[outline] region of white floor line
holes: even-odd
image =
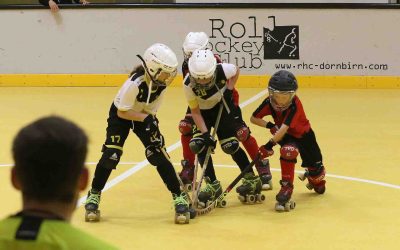
[[[327,177],[329,177],[346,180],[360,182],[382,186],[387,187],[398,189],[400,189],[400,185],[396,185],[383,182],[370,180],[352,177],[338,175],[332,174],[326,174]],[[214,166],[224,168],[239,168],[236,166],[232,165],[214,164]],[[274,172],[281,172],[281,170],[276,168],[271,168],[271,171]],[[298,174],[303,173],[305,172],[302,170],[296,170],[295,172]],[[173,164],[175,165],[179,165],[181,164],[175,163]]]
[[[0,167],[11,167],[14,165],[12,164],[0,164]]]

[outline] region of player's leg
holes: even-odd
[[[168,154],[166,154],[165,147],[164,139],[162,135],[159,130],[152,134],[146,131],[146,127],[144,123],[140,122],[134,122],[133,129],[134,133],[138,136],[145,148],[145,154],[147,159],[151,165],[155,166],[157,171],[167,188],[171,193],[173,198],[173,202],[175,207],[175,223],[182,224],[189,223],[190,214],[189,213],[189,201],[188,197],[186,193],[182,192],[178,178],[174,168],[169,158]]]
[[[295,165],[299,151],[295,143],[285,143],[281,146],[280,153],[281,175],[282,178],[280,182],[281,188],[279,192],[276,196],[277,204],[276,202],[275,209],[278,211],[289,211],[295,207],[294,201],[291,201],[291,198],[293,190],[294,173]]]
[[[119,162],[123,152],[123,146],[131,128],[131,122],[117,117],[116,113],[116,109],[114,105],[110,109],[110,115],[108,119],[108,123],[105,143],[102,145],[102,155],[96,167],[91,187],[88,193],[85,205],[86,212],[85,221],[98,221],[100,218],[99,206],[101,193],[113,169],[115,169]]]
[[[258,152],[259,147],[255,138],[251,135],[251,131],[244,121],[242,119],[236,126],[236,137],[243,145],[247,153],[248,153],[252,160],[256,159]],[[262,190],[272,190],[272,173],[271,175],[269,160],[267,159],[260,159],[255,163],[256,169],[261,179],[262,185]]]
[[[195,125],[190,113],[189,107],[185,117],[185,118],[180,121],[179,126],[179,130],[181,134],[181,142],[183,153],[183,160],[181,160],[182,169],[179,175],[183,182],[187,187],[188,189],[193,180],[195,155],[190,149],[189,145],[191,138],[192,140],[193,133],[195,129]]]
[[[211,155],[210,156],[206,166],[204,166],[205,161],[207,154],[207,148],[203,147],[203,150],[195,150],[193,152],[197,154],[199,162],[201,166],[206,167],[204,174],[205,185],[200,191],[198,197],[198,203],[200,207],[206,207],[211,202],[212,202],[222,194],[222,188],[220,182],[217,178],[215,172]],[[219,105],[216,105],[215,107],[209,110],[201,110],[201,113],[208,130],[211,131],[212,127],[216,125],[217,118],[219,111]],[[219,121],[218,127],[221,127],[222,115]],[[199,135],[200,131],[196,131],[198,132],[193,136],[193,139]],[[197,147],[198,149],[202,148],[201,147]]]
[[[313,130],[311,130],[302,137],[299,141],[299,147],[301,156],[303,161],[302,167],[306,168],[305,173],[299,176],[300,180],[308,179],[307,188],[314,191],[319,194],[323,194],[326,189],[326,182],[325,177],[326,171],[322,159],[322,155],[319,147]]]

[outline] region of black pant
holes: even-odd
[[[117,116],[117,108],[112,103],[109,113],[108,123],[105,143],[103,147],[103,159],[105,155],[104,148],[120,148],[122,149],[131,129],[138,136],[145,148],[152,145],[151,137],[146,130],[146,126],[143,122],[126,120]],[[180,195],[180,185],[171,162],[165,155],[160,153],[158,156],[161,163],[156,166],[157,171],[171,193]],[[94,179],[92,185],[92,187],[98,190],[102,190],[112,170],[101,165],[102,159],[101,159],[97,165]]]
[[[286,134],[282,140],[279,143],[281,146],[290,143],[294,143],[298,147],[300,155],[302,159],[301,167],[320,167],[322,164],[322,155],[318,143],[317,143],[314,131],[310,128],[311,129],[300,138],[296,138],[290,135]]]
[[[228,138],[235,137],[236,131],[235,122],[232,115],[229,115],[224,107],[220,119],[218,128],[216,132],[217,136],[220,141]],[[211,109],[205,110],[201,110],[201,114],[205,122],[207,128],[210,132],[212,127],[214,127],[217,119],[219,110],[222,103],[216,105]],[[242,171],[250,163],[248,159],[246,154],[242,148],[239,148],[235,153],[231,155],[233,159]],[[216,179],[215,171],[212,162],[211,155],[204,175],[209,177],[212,182]],[[203,166],[206,154],[206,149],[198,155],[199,161]]]

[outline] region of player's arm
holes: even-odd
[[[199,104],[193,91],[188,85],[189,83],[189,74],[187,74],[183,83],[185,83],[183,85],[184,93],[190,109],[192,117],[195,123],[198,128],[202,133],[206,133],[208,131],[203,118],[200,111]]]
[[[200,111],[200,109],[198,106],[194,108],[190,107],[191,111],[192,117],[197,127],[201,132],[203,134],[207,132],[208,132],[208,130],[206,126],[203,118]]]
[[[262,127],[266,128],[267,126],[267,121],[263,120],[265,119],[254,117],[256,116],[251,116],[250,121],[251,123],[259,126]]]
[[[262,118],[266,116],[271,115],[270,109],[269,107],[269,103],[268,99],[265,99],[257,108],[253,113],[251,117],[250,116],[250,121],[251,123],[259,126],[262,127],[270,129],[269,124],[269,123],[271,123],[266,121]]]
[[[289,128],[289,126],[285,124],[282,124],[281,126],[273,136],[266,144],[261,146],[259,149],[259,153],[260,153],[262,158],[264,158],[270,156],[274,154],[274,152],[272,148],[280,141],[281,141],[284,136],[287,132]]]
[[[282,140],[284,136],[287,132],[289,128],[290,127],[285,124],[282,124],[281,126],[273,136],[271,139],[275,144]]]
[[[225,63],[221,63],[222,67],[227,80],[228,80],[226,85],[228,90],[233,90],[234,86],[235,86],[240,74],[240,72],[239,68],[232,64]]]
[[[133,86],[131,86],[127,88],[123,88],[119,94],[118,99],[119,100],[116,104],[118,117],[119,117],[126,120],[141,121],[142,122],[148,115],[147,113],[139,112],[132,109],[133,106],[137,96],[139,92],[139,90],[137,86],[131,85]]]
[[[264,145],[259,148],[259,151],[263,157],[267,157],[273,154],[273,152],[272,148],[280,141],[281,141],[287,132],[295,116],[297,109],[295,105],[292,105],[288,110],[289,112],[285,120],[278,130],[274,133],[272,138]]]
[[[288,114],[283,123],[280,127],[276,132],[271,140],[272,140],[276,143],[277,143],[282,140],[282,139],[287,132],[291,124],[295,123],[294,122],[298,117],[298,115],[295,115],[299,112],[296,110],[298,110],[296,105],[291,105],[288,110]]]

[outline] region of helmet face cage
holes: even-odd
[[[191,57],[188,64],[189,68],[189,73],[190,79],[192,84],[194,84],[196,88],[204,89],[208,89],[212,88],[215,84],[216,72],[216,59],[213,53],[209,50],[196,50]]]
[[[192,54],[195,50],[202,50],[206,49],[209,39],[208,35],[204,32],[189,32],[186,37],[182,47],[185,61],[189,60]]]
[[[154,82],[154,86],[168,86],[172,82],[175,77],[177,73],[177,69],[178,63],[176,56],[170,48],[165,45],[161,44],[154,44],[145,51],[144,58],[145,63],[149,72],[146,71],[146,75],[150,74],[149,78]]]
[[[297,81],[295,77],[291,72],[284,70],[280,70],[272,75],[269,81],[268,85],[269,95],[271,102],[273,108],[277,111],[283,111],[289,107],[298,87]]]
[[[207,78],[197,78],[191,75],[189,75],[191,84],[197,89],[209,90],[210,89],[214,86],[216,81],[215,82],[216,77],[215,76],[215,72],[211,77]],[[210,80],[208,81],[204,81],[208,79]]]
[[[157,87],[160,86],[167,86],[171,84],[177,74],[177,70],[176,70],[172,72],[168,72],[164,70],[161,69],[163,68],[158,68],[158,69],[153,75],[151,72],[153,71],[149,69],[151,76],[149,77],[153,82],[153,86]],[[147,71],[146,74],[147,76]]]
[[[294,96],[295,96],[296,92],[297,91],[282,91],[276,90],[270,87],[268,88],[271,104],[275,111],[281,112],[285,110],[290,106]]]

